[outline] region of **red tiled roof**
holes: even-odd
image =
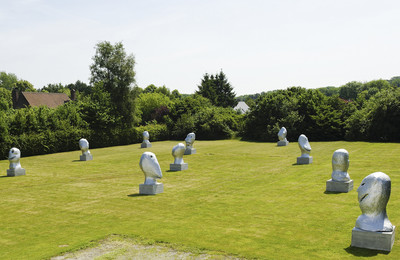
[[[30,106],[39,106],[44,105],[49,107],[50,108],[54,108],[61,105],[71,100],[70,99],[65,93],[53,93],[33,92],[22,92],[22,94],[28,102]]]

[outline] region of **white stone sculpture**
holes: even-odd
[[[290,143],[287,140],[286,135],[287,137],[287,131],[285,127],[282,127],[278,133],[278,136],[279,140],[277,144],[277,146],[286,146]]]
[[[149,135],[148,131],[144,131],[143,134],[143,141],[141,145],[141,148],[148,148],[152,147],[152,145],[149,140]]]
[[[140,159],[139,165],[143,172],[145,176],[145,180],[144,184],[139,184],[139,194],[143,194],[152,195],[164,192],[163,191],[163,184],[156,181],[162,178],[162,172],[158,161],[154,153],[150,152],[144,152]]]
[[[186,138],[185,140],[186,144],[186,149],[184,153],[185,155],[189,155],[194,154],[196,153],[196,149],[194,147],[193,149],[193,144],[195,140],[195,133],[189,133]]]
[[[331,179],[326,182],[326,191],[333,192],[350,192],[353,188],[353,180],[351,180],[349,175],[347,171],[349,167],[349,154],[347,150],[343,149],[338,149],[333,153],[332,160],[332,170]]]
[[[172,164],[170,164],[170,170],[173,171],[180,171],[188,169],[188,164],[186,163],[184,163],[183,158],[185,151],[185,145],[182,143],[177,144],[179,145],[174,146],[172,150],[172,154],[174,158],[174,163]]]
[[[395,233],[395,228],[389,220],[386,212],[386,208],[391,192],[391,180],[387,174],[380,172],[376,172],[369,175],[363,179],[357,191],[359,204],[362,214],[357,218],[355,226],[352,231],[352,246],[380,250],[390,251],[393,245]]]
[[[83,138],[79,140],[79,146],[82,152],[82,156],[81,154],[80,159],[82,161],[86,161],[93,160],[93,157],[89,150],[89,142],[85,139]]]
[[[20,162],[21,153],[19,149],[14,147],[10,149],[8,159],[10,163],[9,165],[9,169],[7,171],[7,176],[11,176],[10,177],[25,175],[25,169],[22,168]]]
[[[312,163],[312,156],[310,156],[311,148],[310,144],[307,137],[303,134],[301,134],[298,139],[298,144],[300,148],[301,152],[301,156],[299,157],[297,157],[297,164],[308,164]]]

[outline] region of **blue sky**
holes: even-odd
[[[136,81],[138,86],[145,87],[150,84],[164,85],[172,90],[177,89],[182,93],[194,93],[204,73],[215,74],[222,69],[238,95],[255,93],[292,86],[311,88],[330,86],[339,86],[354,80],[363,82],[381,78],[386,79],[400,75],[400,1],[392,0],[371,1],[367,0],[249,0],[245,1],[231,0],[181,0],[154,0],[138,1],[118,0],[108,1],[84,0],[76,1],[12,0],[8,1],[0,0],[0,70],[15,74],[20,78],[30,81],[37,89],[51,83],[69,84],[79,80],[88,83],[90,75],[89,67],[95,52],[95,45],[100,41],[122,42],[127,53],[135,56]]]

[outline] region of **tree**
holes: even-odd
[[[12,90],[13,89],[15,84],[18,80],[16,75],[11,73],[7,73],[3,71],[1,71],[0,74],[0,87],[10,90]]]
[[[361,82],[352,81],[344,85],[339,88],[339,97],[346,100],[356,100],[358,94],[363,85]]]
[[[121,127],[131,127],[134,123],[134,113],[135,111],[134,100],[136,96],[135,92],[131,90],[131,85],[135,83],[135,75],[134,66],[135,62],[133,54],[127,55],[122,43],[119,42],[114,45],[107,41],[97,43],[95,56],[93,58],[94,63],[90,66],[91,76],[90,81],[92,84],[102,82],[104,90],[110,94],[112,105],[112,113],[118,116],[117,124]]]
[[[25,80],[21,80],[17,81],[14,85],[14,89],[15,88],[21,91],[32,92],[36,92],[36,90],[31,83]]]
[[[206,73],[202,79],[201,84],[196,92],[198,94],[209,99],[213,105],[217,106],[228,107],[232,107],[236,106],[237,102],[235,98],[235,93],[233,92],[233,88],[228,81],[224,73],[221,70],[220,74],[212,75],[211,76]]]

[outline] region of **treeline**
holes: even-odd
[[[319,89],[306,89],[299,87],[292,87],[285,90],[278,90],[265,93],[259,96],[251,107],[251,110],[247,116],[242,133],[243,138],[247,139],[265,141],[275,141],[280,127],[285,126],[288,130],[288,138],[292,141],[297,141],[298,136],[303,133],[307,135],[310,140],[321,141],[327,141],[334,140],[396,142],[400,142],[400,98],[399,77],[395,77],[390,80],[376,80],[364,83],[358,82],[350,82],[338,88],[331,87]]]
[[[400,141],[400,77],[395,77],[390,80],[377,80],[364,83],[352,82],[338,88],[332,87],[317,89],[308,89],[297,87],[242,96],[251,108],[249,112],[241,114],[233,109],[237,102],[233,89],[222,71],[214,75],[204,74],[196,93],[189,95],[180,94],[176,89],[172,91],[164,86],[149,85],[145,89],[135,85],[134,59],[132,55],[127,55],[121,43],[113,45],[108,42],[101,42],[96,47],[96,53],[90,66],[91,76],[89,85],[78,81],[69,85],[51,84],[36,90],[27,80],[18,79],[14,74],[0,73],[0,158],[6,158],[9,149],[14,146],[20,148],[24,156],[74,150],[78,149],[78,140],[83,137],[89,140],[91,148],[138,143],[142,142],[142,131],[149,131],[151,141],[172,139],[183,140],[189,132],[195,132],[197,140],[226,139],[237,136],[249,140],[276,142],[279,129],[284,125],[288,130],[288,139],[295,142],[302,132],[312,141],[344,140],[385,141]],[[14,87],[22,91],[56,92],[71,95],[73,89],[76,94],[75,100],[53,109],[42,106],[17,109],[12,108],[11,92]]]

